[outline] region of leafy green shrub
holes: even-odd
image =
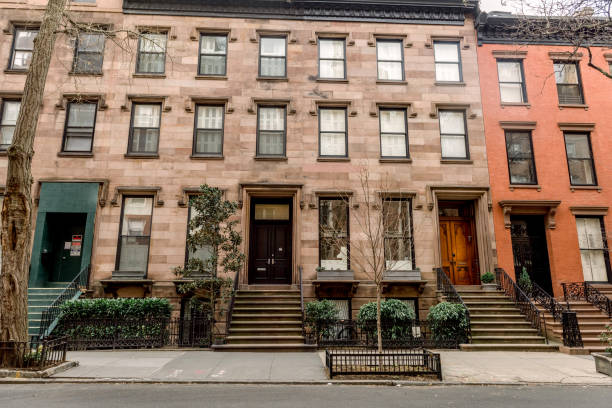
[[[481,281],[483,284],[487,284],[491,283],[495,281],[495,278],[494,274],[489,271],[488,271],[481,276]]]
[[[605,351],[607,353],[612,353],[612,326],[608,325],[607,327],[606,325],[606,331],[605,331],[600,334],[600,339],[606,348]]]
[[[408,304],[396,299],[388,299],[381,302],[381,315],[382,335],[383,339],[396,339],[408,337],[412,335],[412,323],[416,317],[413,308]],[[363,305],[359,310],[357,317],[358,324],[372,336],[376,337],[377,311],[377,303],[374,301]]]
[[[463,305],[459,303],[442,302],[430,308],[428,318],[432,334],[434,340],[439,341],[447,341],[456,340],[460,343],[465,343],[468,339],[468,332],[469,326],[467,310]]]
[[[339,311],[335,303],[326,299],[308,302],[305,306],[305,320],[308,325],[314,329],[317,334],[321,336],[325,335],[330,325],[332,325],[338,321]]]
[[[533,286],[532,283],[530,276],[529,276],[525,267],[523,267],[522,272],[519,277],[517,284],[526,294],[530,294],[532,291]]]

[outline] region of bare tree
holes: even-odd
[[[339,198],[321,201],[320,215],[321,255],[321,270],[347,269],[349,261],[352,268],[368,276],[376,286],[377,320],[377,335],[378,351],[382,352],[381,306],[385,271],[412,269],[413,261],[412,229],[410,215],[410,202],[407,195],[403,195],[398,189],[393,190],[388,177],[378,180],[373,180],[368,170],[364,168],[360,172],[360,191],[354,196],[344,194]],[[350,242],[348,233],[349,224],[358,228],[351,230]]]

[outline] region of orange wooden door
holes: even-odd
[[[442,255],[442,268],[449,277],[454,285],[469,285],[473,284],[472,280],[473,248],[473,236],[471,232],[470,223],[467,221],[440,221],[440,240]]]
[[[440,241],[442,264],[442,268],[446,275],[450,278],[451,282],[454,282],[454,271],[452,263],[453,259],[452,252],[451,225],[451,221],[440,221]]]

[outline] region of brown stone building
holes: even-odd
[[[304,297],[335,297],[354,312],[375,293],[371,279],[352,264],[345,248],[339,252],[331,250],[320,237],[319,220],[331,223],[342,210],[350,213],[359,202],[361,169],[367,169],[374,180],[389,180],[390,188],[381,199],[399,201],[398,210],[407,216],[411,231],[398,267],[403,273],[389,274],[385,296],[412,300],[423,318],[436,296],[434,268],[442,266],[455,284],[478,284],[480,274],[493,269],[496,263],[474,26],[475,4],[456,0],[430,2],[396,1],[236,1],[231,3],[207,1],[94,0],[68,3],[77,20],[119,31],[113,39],[84,33],[76,42],[60,36],[51,66],[35,144],[34,174],[37,209],[31,271],[31,287],[69,281],[91,263],[89,286],[95,296],[164,296],[179,302],[172,269],[185,262],[189,196],[203,183],[224,189],[228,198],[241,202],[240,225],[248,261],[238,280],[243,290],[259,284],[299,285],[301,267]],[[34,39],[45,0],[0,2],[0,59],[7,67],[0,75],[2,148],[8,147]],[[361,236],[349,215],[349,225],[343,227],[348,245]],[[0,157],[0,177],[4,177],[6,158]],[[338,197],[355,196],[348,207]]]

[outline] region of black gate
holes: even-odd
[[[515,272],[517,281],[524,268],[526,270],[532,281],[536,283],[548,293],[552,295],[552,284],[549,263],[547,244],[544,227],[544,220],[543,216],[512,216],[511,221],[511,233]]]

